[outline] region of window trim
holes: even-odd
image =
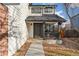
[[[31,12],[32,14],[41,14],[42,13],[42,8],[34,7],[31,8]],[[36,9],[36,10],[39,10],[39,11],[36,12],[32,8]],[[38,9],[37,9],[38,8]],[[40,10],[39,9],[40,9]]]
[[[47,13],[44,7],[43,12],[43,14],[50,14],[54,12],[54,9],[52,8],[47,8],[47,12],[48,11]]]

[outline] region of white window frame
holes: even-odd
[[[42,8],[39,8],[39,7],[33,7],[31,8],[31,12],[32,14],[41,14],[42,13]],[[32,8],[35,8],[36,10],[39,10],[39,12],[38,11],[36,12],[35,11],[33,12]],[[39,10],[40,9],[40,10]]]
[[[43,8],[43,14],[54,14],[54,9],[52,8],[47,8],[48,11],[52,11],[50,12],[46,12],[46,8]]]

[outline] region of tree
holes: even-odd
[[[71,29],[73,27],[73,23],[70,15],[69,16],[69,12],[68,9],[71,3],[64,3],[65,9],[66,12],[70,20],[72,27],[71,25]]]

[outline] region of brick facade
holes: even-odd
[[[5,56],[8,55],[8,16],[7,18],[8,14],[8,9],[5,5],[0,3],[0,54],[1,56]]]

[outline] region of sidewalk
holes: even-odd
[[[26,54],[26,56],[44,56],[44,52],[42,44],[43,40],[38,39],[34,39],[34,40],[31,45]]]

